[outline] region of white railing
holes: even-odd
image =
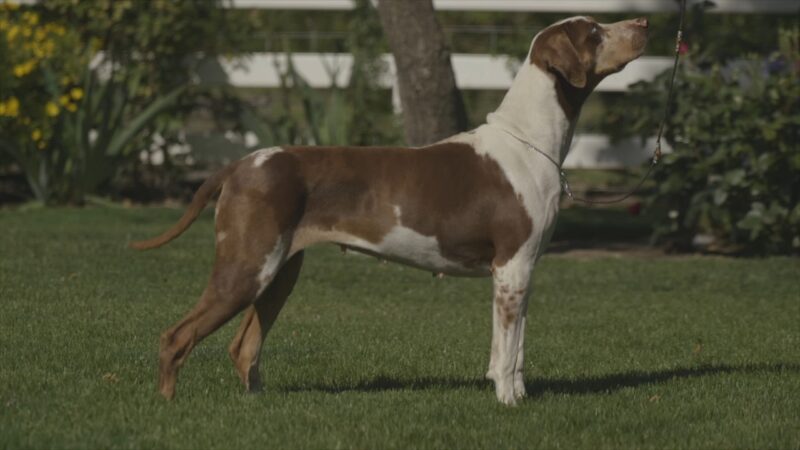
[[[199,71],[201,81],[206,84],[229,84],[236,87],[257,88],[275,88],[281,85],[281,74],[287,70],[289,56],[296,72],[313,88],[322,89],[347,86],[351,74],[352,56],[348,54],[295,53],[291,55],[272,53],[257,53],[245,58],[222,59],[218,64],[210,64]],[[641,146],[637,139],[611,145],[607,137],[599,134],[580,134],[575,137],[572,150],[565,162],[566,168],[612,168],[634,166],[647,159],[651,150]],[[510,57],[472,54],[453,54],[452,59],[454,72],[458,87],[463,90],[505,90],[510,87],[519,60]],[[597,91],[612,92],[624,92],[631,83],[642,80],[649,80],[670,66],[671,59],[663,57],[643,57],[628,65],[624,71],[606,78],[598,87]],[[378,82],[380,86],[393,90],[393,104],[399,113],[400,105],[396,82],[394,60],[391,55],[383,55],[387,68],[385,76]]]
[[[246,57],[220,60],[220,65],[206,67],[199,72],[205,83],[226,83],[237,87],[260,88],[274,88],[280,86],[280,74],[287,70],[289,56],[281,53],[256,53]],[[509,88],[519,63],[518,59],[509,57],[477,54],[454,54],[451,59],[458,87],[463,90],[505,90]],[[352,63],[351,54],[333,53],[295,53],[291,55],[293,67],[313,88],[345,87],[349,82]],[[643,57],[627,65],[624,71],[606,78],[597,88],[598,91],[611,92],[623,92],[632,83],[643,80],[650,80],[671,65],[671,57]],[[388,72],[378,83],[382,87],[392,89],[395,85],[396,73],[393,56],[388,55],[383,56]]]

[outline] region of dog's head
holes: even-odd
[[[647,42],[648,21],[645,17],[608,24],[600,24],[592,18],[580,16],[567,19],[550,26],[543,30],[534,38],[530,54],[530,63],[534,64],[564,81],[574,88],[591,90],[605,77],[623,69],[626,64],[640,56],[643,52]]]

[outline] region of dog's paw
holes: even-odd
[[[500,394],[499,393],[497,397],[499,402],[500,402],[507,406],[513,407],[517,406],[517,399],[514,395],[514,394],[509,392],[509,393]]]
[[[514,391],[512,383],[496,383],[496,394],[498,401],[508,406],[516,406],[517,402],[517,398]]]

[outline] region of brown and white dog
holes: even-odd
[[[603,25],[588,17],[572,17],[548,27],[534,37],[530,51],[500,107],[478,128],[423,148],[276,147],[259,150],[222,169],[202,185],[180,221],[158,238],[131,244],[137,250],[158,247],[177,237],[192,223],[216,191],[222,187],[216,209],[216,258],[210,280],[197,304],[182,320],[161,334],[159,391],[167,398],[173,398],[178,370],[194,346],[241,311],[247,310],[229,350],[241,380],[249,391],[260,388],[258,365],[263,342],[297,280],[305,247],[325,242],[443,274],[494,277],[492,354],[486,376],[494,381],[498,400],[510,406],[526,394],[523,377],[523,334],[532,269],[548,243],[556,221],[561,191],[559,164],[565,159],[582,103],[599,82],[642,54],[647,38],[648,21],[642,18]]]

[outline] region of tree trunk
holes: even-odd
[[[379,0],[378,10],[385,33],[395,59],[401,103],[403,111],[406,140],[408,145],[419,146],[434,142],[466,129],[467,125],[466,113],[461,95],[456,85],[449,52],[444,35],[435,16],[432,0]]]

